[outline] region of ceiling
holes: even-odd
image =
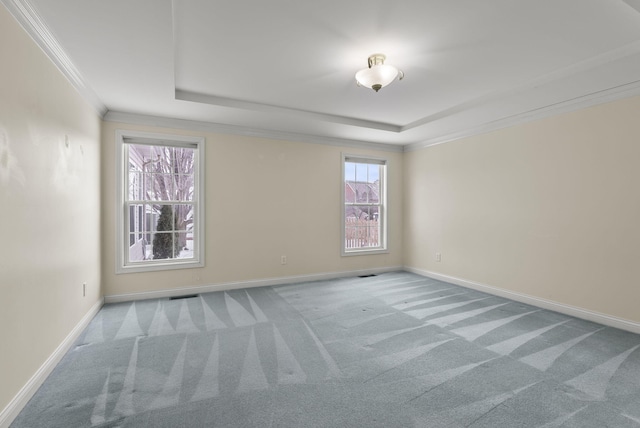
[[[257,0],[235,1],[187,0],[1,0],[84,95],[109,120],[190,126],[261,135],[400,146],[424,146],[622,97],[640,94],[640,0],[399,0],[391,1],[371,0]],[[401,69],[406,77],[377,92],[355,85],[354,74],[367,66],[368,55],[379,52],[386,54],[388,63]]]

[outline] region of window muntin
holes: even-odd
[[[121,241],[118,245],[118,258],[117,273],[203,266],[203,207],[202,170],[199,164],[204,148],[204,139],[196,138],[159,136],[155,138],[148,134],[141,136],[135,133],[118,132],[118,139],[121,171],[117,177],[121,180],[120,213],[118,219]]]
[[[386,252],[386,168],[387,164],[386,160],[349,156],[343,155],[343,206],[342,255],[382,252]]]

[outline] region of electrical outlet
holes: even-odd
[[[286,265],[287,263],[287,257],[286,255],[282,255],[281,258],[281,265]]]
[[[435,258],[436,262],[441,262],[441,252],[440,254],[439,252],[435,254]]]
[[[86,297],[86,287],[87,283],[85,282],[83,282],[83,297]]]

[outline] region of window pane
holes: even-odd
[[[148,166],[152,157],[152,153],[153,147],[146,145],[137,145],[133,144],[128,146],[129,160],[130,169],[134,171],[143,172],[148,171],[147,165]]]
[[[145,190],[145,199],[162,201],[165,200],[173,200],[173,193],[174,186],[172,174],[157,174],[146,174],[145,177],[146,178],[144,192]]]
[[[175,245],[173,233],[174,227],[174,214],[172,205],[161,205],[157,210],[158,215],[155,227],[156,232],[153,236],[152,241],[152,255],[153,260],[162,259],[174,258]]]
[[[379,182],[380,176],[380,171],[381,167],[380,165],[368,164],[367,178],[367,182],[373,183],[378,182]]]
[[[191,148],[138,145],[129,145],[129,200],[174,200],[193,201],[195,149]]]
[[[173,172],[174,154],[174,148],[167,146],[152,146],[153,150],[153,157],[147,171],[159,173],[169,173]]]
[[[177,201],[194,201],[194,175],[176,174],[174,177],[175,182],[174,183],[175,192],[173,198]]]
[[[195,149],[190,148],[136,145],[130,145],[129,150],[129,189],[128,196],[129,200],[166,200],[189,201],[194,200],[194,173]]]
[[[176,147],[174,152],[175,154],[175,158],[174,167],[172,171],[177,174],[193,175],[194,171],[195,149],[190,148]]]
[[[358,216],[359,208],[356,206],[345,206],[345,221],[347,225],[351,222],[355,221],[356,220]]]
[[[357,227],[354,220],[350,220],[352,221],[348,221],[345,227],[345,248],[349,249],[353,248],[357,248]]]
[[[139,200],[143,199],[142,192],[144,175],[139,171],[129,171],[128,176],[128,200]]]
[[[356,171],[355,174],[355,181],[360,182],[367,182],[368,180],[368,165],[366,164],[356,163],[355,166]]]
[[[170,259],[175,258],[175,247],[174,232],[157,232],[153,234],[152,243],[152,260],[166,259]]]
[[[135,158],[131,157],[132,153],[133,152],[129,151],[129,156],[130,154],[128,165],[128,170],[131,172],[142,172],[142,163],[138,162],[137,162]]]
[[[128,230],[134,240],[140,239],[142,238],[141,234],[142,230],[142,223],[141,214],[143,210],[143,205],[129,205],[128,208],[129,224],[129,228]],[[131,241],[130,245],[134,243]]]
[[[345,200],[346,203],[352,203],[356,202],[355,191],[355,182],[352,180],[345,180],[344,186],[345,186],[344,192]]]
[[[179,251],[176,257],[183,258],[189,258],[193,257],[193,238],[194,206],[190,204],[174,205],[174,226],[176,243],[176,247]]]
[[[378,211],[378,207],[360,206],[349,206],[345,208],[345,249],[352,249],[378,247],[381,245],[380,238],[380,227]]]
[[[345,165],[345,203],[359,202],[364,203],[380,203],[380,176],[382,166],[373,164],[359,163],[353,163],[347,162]]]
[[[355,163],[351,162],[345,162],[344,172],[345,176],[345,181],[355,181]]]
[[[358,218],[358,214],[360,211],[358,207],[354,205],[346,205],[345,208],[345,216],[348,217],[354,218]]]
[[[361,211],[360,219],[363,221],[368,221],[370,218],[371,207],[365,206],[363,207],[361,207],[362,213]]]
[[[374,218],[374,214],[375,210],[374,207],[367,207],[366,212],[366,217],[362,220],[364,227],[364,245],[367,247],[378,247],[378,221]]]
[[[166,204],[168,205],[153,205],[153,208],[155,216],[155,228],[152,230],[159,231],[174,231],[174,210],[173,205]]]
[[[189,204],[182,204],[173,206],[174,212],[174,230],[179,231],[186,231],[190,229],[193,223],[193,205]]]
[[[197,245],[200,231],[194,213],[198,203],[202,202],[204,183],[198,183],[197,163],[201,155],[203,138],[178,138],[174,145],[167,139],[152,143],[154,136],[140,134],[128,136],[120,134],[118,153],[126,156],[119,160],[123,166],[123,174],[119,178],[118,188],[124,190],[119,195],[124,205],[124,215],[118,217],[118,227],[122,233],[118,234],[119,259],[125,263],[117,267],[117,272],[153,270],[172,269],[170,261],[178,259],[188,259],[175,268],[202,266],[203,248]],[[168,263],[143,263],[152,260],[166,260]],[[127,255],[125,259],[119,257],[123,252]]]
[[[345,250],[372,249],[384,249],[384,240],[380,216],[383,200],[383,190],[384,174],[386,170],[386,162],[381,160],[374,160],[364,159],[360,162],[354,158],[350,158],[344,162],[344,216]]]
[[[135,238],[134,242],[129,248],[129,261],[132,262],[148,260],[150,256],[150,247],[147,240],[143,238],[139,239]]]
[[[145,228],[147,221],[146,210],[151,208],[149,206],[142,204],[130,204],[127,208],[127,213],[129,224],[128,231],[129,261],[142,261],[148,258],[148,237],[145,232]]]
[[[184,259],[185,258],[193,258],[194,254],[193,251],[194,245],[192,232],[175,232],[175,238],[178,244],[179,253],[177,253],[176,258]]]
[[[379,238],[379,224],[377,220],[367,220],[367,244],[370,247],[377,247],[380,245]]]

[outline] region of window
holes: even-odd
[[[117,154],[117,189],[118,193],[117,236],[117,262],[116,271],[120,273],[198,267],[204,266],[204,175],[200,160],[204,158],[204,138],[161,135],[124,131],[117,131],[116,138]]]
[[[343,155],[343,181],[342,238],[342,255],[349,255],[387,252],[386,225],[386,173],[387,161],[382,159],[375,159],[355,156]]]

